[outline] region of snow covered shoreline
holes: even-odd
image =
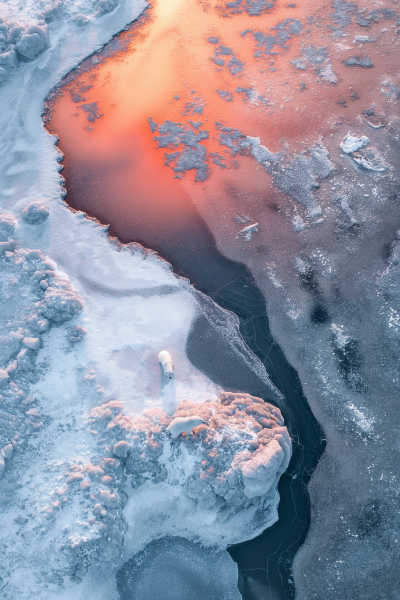
[[[247,395],[229,398],[188,360],[185,349],[190,328],[200,314],[208,318],[211,327],[224,334],[224,344],[262,383],[272,401],[281,402],[281,396],[271,383],[264,368],[240,338],[237,319],[200,295],[187,281],[174,275],[169,264],[136,244],[125,246],[110,241],[105,228],[63,204],[56,140],[44,130],[41,117],[44,99],[60,78],[145,10],[145,2],[123,3],[104,1],[85,4],[86,18],[74,3],[59,4],[41,17],[51,22],[45,45],[39,46],[30,23],[35,5],[27,3],[23,12],[15,5],[21,25],[16,49],[7,45],[6,50],[19,56],[27,44],[32,50],[29,60],[16,62],[0,87],[1,113],[0,168],[2,309],[0,313],[1,343],[1,435],[5,445],[1,463],[0,500],[2,504],[1,533],[3,548],[2,594],[5,599],[88,597],[88,590],[97,598],[119,598],[112,575],[131,554],[140,550],[154,538],[177,533],[219,549],[257,535],[277,519],[277,482],[291,457],[290,440],[278,410]],[[177,366],[169,397],[181,411],[202,410],[210,431],[207,456],[184,449],[185,439],[172,448],[163,429],[163,399],[157,355],[163,347],[172,353]],[[153,416],[144,429],[147,437],[137,443],[138,471],[132,458],[128,469],[115,449],[118,439],[109,439],[121,426],[135,432],[143,409]],[[198,493],[203,498],[218,472],[219,488],[193,518]],[[200,491],[194,478],[187,497],[179,497],[179,480],[186,491],[194,469],[199,469]],[[155,484],[148,459],[142,458],[155,449],[161,450],[154,462]],[[219,445],[229,447],[229,457],[217,462]],[[232,469],[233,485],[224,484],[222,474]],[[204,478],[199,463],[214,460]],[[170,470],[171,483],[158,478]],[[222,515],[221,495],[225,494],[226,514]],[[37,26],[47,33],[47,24],[40,19]],[[107,583],[98,575],[105,569],[108,574]],[[10,4],[7,22],[15,18]],[[155,501],[149,506],[149,493]],[[136,444],[134,434],[129,447]]]

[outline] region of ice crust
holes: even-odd
[[[355,163],[368,170],[380,172],[388,170],[389,166],[384,159],[380,152],[374,147],[369,145],[370,142],[367,136],[356,137],[349,132],[348,133],[340,144],[341,150],[347,154],[353,159]]]
[[[255,536],[277,519],[278,496],[276,485],[290,458],[290,440],[278,409],[245,393],[224,393],[188,361],[185,347],[192,325],[200,316],[261,384],[269,400],[282,401],[262,365],[239,337],[238,320],[172,273],[171,267],[154,253],[134,244],[124,246],[108,238],[107,229],[79,212],[72,213],[62,202],[63,190],[56,139],[45,132],[41,119],[44,98],[67,72],[145,10],[145,2],[45,2],[39,6],[30,0],[21,8],[17,2],[8,3],[3,14],[8,23],[20,21],[18,63],[11,49],[4,45],[7,76],[1,84],[0,147],[0,275],[1,281],[0,344],[0,536],[2,547],[1,596],[6,600],[73,598],[118,599],[114,573],[126,561],[158,537],[177,535],[219,549]],[[171,415],[164,414],[158,354],[164,348],[174,357],[174,373],[168,393],[179,410]],[[205,422],[192,434],[173,440],[166,430],[173,418],[200,413]]]
[[[301,71],[305,71],[310,68],[316,71],[319,78],[329,83],[336,84],[338,83],[338,76],[333,70],[332,64],[329,58],[329,54],[326,47],[317,48],[311,44],[308,48],[303,48],[299,56],[295,60],[291,61],[292,66]]]
[[[265,243],[268,262],[254,253],[235,252],[231,243],[228,256],[238,260],[246,260],[267,300],[272,333],[284,349],[289,361],[297,369],[313,413],[324,428],[327,446],[309,485],[312,512],[310,533],[295,559],[293,568],[297,597],[302,600],[317,597],[329,600],[361,598],[392,598],[397,579],[398,545],[398,471],[399,457],[396,427],[399,395],[400,273],[399,215],[398,208],[400,127],[398,118],[391,113],[393,106],[388,102],[385,116],[386,126],[369,131],[367,140],[362,117],[350,123],[352,133],[348,136],[349,123],[336,124],[324,139],[334,170],[320,189],[314,192],[324,218],[317,227],[298,219],[298,209],[288,197],[282,205],[282,217],[259,229],[259,240]],[[358,167],[353,157],[373,147],[390,167],[383,171],[374,171]],[[272,164],[279,158],[257,142],[252,151],[259,162]],[[344,139],[350,152],[338,151]],[[366,116],[373,116],[368,103]],[[299,232],[293,236],[293,223]],[[272,181],[281,190],[280,181]]]
[[[262,145],[259,138],[250,137],[246,138],[250,144],[252,154],[257,161],[262,164],[267,173],[272,173],[274,184],[297,201],[305,206],[310,217],[318,217],[322,212],[314,197],[313,190],[319,187],[318,179],[323,179],[329,176],[333,170],[333,166],[328,157],[330,152],[321,144],[317,144],[311,147],[309,152],[310,156],[306,156],[305,153],[291,156],[286,150],[278,153],[272,153]]]

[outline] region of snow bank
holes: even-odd
[[[82,581],[95,566],[114,562],[110,573],[153,540],[172,534],[222,550],[228,544],[252,538],[277,519],[277,483],[291,457],[291,441],[278,408],[248,394],[220,392],[190,365],[181,370],[177,361],[176,377],[181,379],[177,392],[194,397],[198,402],[183,400],[171,417],[165,413],[154,390],[143,402],[143,386],[136,379],[125,385],[120,381],[122,372],[146,355],[145,370],[152,372],[147,353],[164,332],[176,346],[173,354],[184,360],[184,324],[191,321],[187,303],[195,303],[196,294],[185,280],[177,279],[153,253],[146,269],[144,252],[134,254],[125,247],[118,253],[129,262],[132,278],[140,271],[148,280],[136,280],[136,288],[108,303],[106,294],[98,303],[87,293],[84,304],[61,271],[38,250],[21,248],[6,251],[0,261],[2,311],[0,315],[1,341],[1,433],[0,492],[4,507],[2,531],[7,598],[49,597]],[[172,438],[168,430],[173,420],[199,415],[202,422],[189,433]],[[153,307],[142,313],[152,294],[156,297],[161,322],[168,322],[165,333],[150,317]],[[119,337],[110,307],[120,316],[131,314],[131,331],[123,320]],[[173,285],[173,304],[165,301],[165,278]],[[214,398],[199,402],[199,397],[212,390]],[[105,249],[117,254],[117,248],[106,241]],[[101,348],[95,338],[98,330],[104,341]],[[120,350],[110,350],[122,342],[131,342]],[[80,319],[88,324],[88,333],[77,323]],[[153,350],[153,366],[158,366],[158,353]],[[98,228],[89,221],[80,221],[84,227]],[[159,274],[150,289],[149,275]],[[133,352],[140,331],[139,353]],[[147,294],[135,296],[134,291]]]

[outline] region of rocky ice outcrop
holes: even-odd
[[[336,84],[338,83],[338,76],[333,70],[332,64],[330,60],[327,47],[316,48],[315,46],[311,45],[304,49],[303,47],[298,57],[292,61],[291,64],[294,68],[301,71],[305,71],[309,68],[315,70],[319,78],[329,83]]]
[[[0,301],[2,308],[0,315],[0,408],[2,408],[0,416],[0,447],[23,447],[32,433],[41,427],[41,414],[31,404],[33,398],[29,396],[29,387],[36,376],[36,358],[41,345],[42,335],[50,329],[52,325],[65,322],[81,311],[83,304],[67,281],[59,277],[54,269],[54,263],[46,258],[39,250],[15,249],[11,239],[0,242],[6,247],[0,254]],[[14,216],[2,214],[0,218],[0,229],[5,239],[14,234],[16,222]],[[6,462],[10,459],[8,451],[4,455]]]
[[[33,202],[28,205],[22,210],[22,216],[25,221],[30,224],[35,225],[44,223],[48,219],[49,215],[49,209],[44,203],[40,202]]]
[[[121,402],[113,400],[93,409],[88,417],[88,427],[105,445],[106,452],[86,464],[52,465],[51,470],[55,475],[64,471],[64,482],[56,493],[67,498],[74,496],[83,519],[90,527],[64,532],[64,540],[58,550],[66,556],[69,564],[69,574],[75,579],[81,579],[91,565],[117,557],[124,543],[124,535],[127,528],[123,508],[129,495],[133,504],[142,502],[144,497],[157,496],[159,485],[165,501],[159,502],[158,513],[149,536],[157,539],[157,521],[168,512],[168,504],[175,493],[191,502],[191,518],[195,521],[197,515],[203,515],[209,525],[213,522],[223,524],[226,540],[235,540],[236,533],[231,525],[232,519],[247,512],[249,521],[257,509],[270,516],[267,508],[275,502],[275,488],[280,476],[287,468],[291,454],[291,441],[279,410],[275,407],[247,394],[222,392],[219,399],[198,404],[186,400],[180,404],[175,414],[171,418],[159,408],[148,410],[141,415],[128,416]],[[177,419],[187,419],[198,415],[205,421],[193,429],[192,434],[183,433],[174,439],[169,436],[169,426]],[[135,531],[137,524],[130,521],[130,527]],[[180,517],[184,522],[187,517],[183,513]]]
[[[40,24],[34,24],[26,26],[14,22],[8,23],[4,18],[0,17],[0,82],[8,79],[10,73],[18,67],[19,63],[32,59],[48,48],[50,44],[47,25],[44,21],[40,21]]]
[[[168,466],[164,461],[166,471],[162,468],[160,458],[165,451],[164,444],[170,445],[168,428],[175,419],[197,417],[203,418],[203,423],[193,428],[192,435],[182,434],[177,442],[172,442],[171,448],[175,449],[182,444],[194,455],[197,466],[190,479],[189,489],[199,491],[198,502],[204,503],[206,496],[208,506],[217,506],[220,512],[235,512],[248,503],[248,499],[266,494],[287,467],[291,453],[291,442],[279,409],[247,394],[224,392],[217,401],[209,401],[199,404],[186,400],[180,404],[175,414],[170,417],[157,407],[138,417],[130,417],[124,414],[122,404],[112,401],[94,409],[89,418],[92,427],[117,451],[117,455],[121,458],[122,448],[126,451],[126,469],[132,476],[132,486],[139,487],[147,478],[156,482],[167,478]],[[230,506],[229,499],[233,496],[237,497],[234,506]],[[260,489],[260,494],[249,489]]]

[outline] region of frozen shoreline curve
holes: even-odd
[[[3,105],[0,180],[2,199],[1,233],[2,293],[6,310],[1,316],[4,369],[0,370],[2,437],[13,442],[5,445],[0,490],[5,522],[1,532],[4,555],[3,593],[5,599],[86,597],[90,588],[98,599],[119,597],[110,575],[121,565],[123,547],[128,556],[159,535],[183,535],[219,550],[229,544],[246,541],[276,521],[279,496],[275,488],[280,475],[286,468],[291,454],[290,441],[279,410],[248,394],[223,396],[222,389],[189,362],[185,348],[191,325],[202,312],[224,332],[224,345],[261,383],[268,399],[283,402],[261,363],[240,338],[237,319],[208,301],[200,303],[200,296],[187,281],[174,275],[168,263],[137,245],[125,246],[110,242],[105,228],[68,208],[62,203],[58,162],[60,157],[53,138],[44,131],[41,119],[43,100],[63,75],[143,11],[144,3],[131,6],[102,1],[94,5],[93,17],[86,19],[73,14],[73,4],[61,11],[59,28],[56,14],[43,15],[52,23],[47,47],[35,46],[37,33],[31,25],[17,33],[32,50],[32,62],[16,64],[0,90]],[[200,411],[205,421],[193,438],[203,442],[209,454],[200,456],[179,441],[173,446],[166,441],[158,382],[158,350],[165,347],[176,357],[175,392],[181,414]],[[125,473],[117,432],[129,431],[130,461],[127,477],[134,490],[140,489],[132,502],[125,488]],[[161,487],[159,505],[149,508],[148,492],[153,473]],[[215,496],[203,500],[213,478],[217,480]],[[203,502],[198,502],[199,520],[192,518],[198,492]],[[175,497],[180,484],[189,497]],[[29,4],[20,19],[29,22]],[[159,529],[154,528],[157,520],[168,523]],[[127,519],[132,525],[124,539]],[[226,553],[225,569],[231,562]],[[226,494],[226,508],[220,501]],[[232,442],[231,454],[224,455]],[[141,441],[140,431],[148,433]]]

